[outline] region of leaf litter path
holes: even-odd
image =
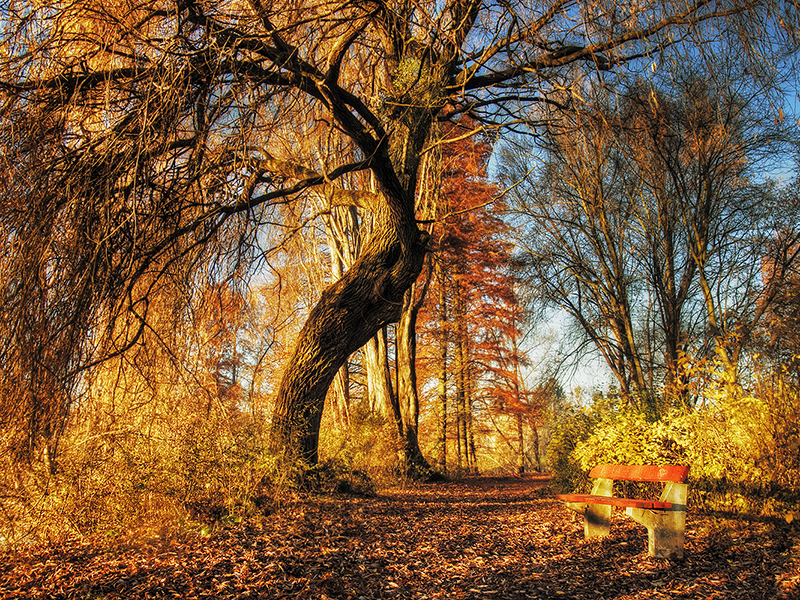
[[[84,599],[197,598],[433,599],[525,598],[610,599],[693,598],[800,599],[800,535],[797,527],[781,521],[756,522],[688,514],[685,560],[676,563],[646,555],[646,530],[623,516],[615,516],[610,537],[600,541],[584,541],[581,526],[552,496],[545,477],[516,478],[478,478],[384,493],[379,498],[320,498],[295,501],[259,521],[218,531],[206,539],[189,533],[139,544],[94,539],[71,542],[0,555],[0,598]]]

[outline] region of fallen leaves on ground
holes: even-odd
[[[416,599],[540,598],[605,599],[789,599],[800,598],[800,537],[796,523],[736,519],[688,513],[685,560],[673,561],[648,557],[646,530],[621,514],[615,514],[610,537],[597,541],[584,541],[581,522],[552,497],[543,477],[516,478],[478,478],[384,493],[376,498],[314,498],[295,501],[260,521],[220,530],[209,537],[187,534],[140,544],[96,539],[33,547],[0,555],[0,598],[63,599],[215,598]]]

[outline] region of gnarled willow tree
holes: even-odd
[[[490,128],[515,125],[519,106],[568,99],[570,86],[591,72],[612,69],[673,44],[703,38],[704,30],[740,32],[746,45],[749,31],[782,31],[768,24],[778,8],[755,0],[682,1],[464,0],[425,1],[391,0],[3,0],[0,12],[0,173],[0,279],[0,418],[3,447],[22,459],[44,448],[52,455],[73,401],[91,365],[129,349],[148,325],[148,306],[152,297],[186,285],[209,266],[246,272],[295,230],[284,218],[311,189],[332,206],[354,206],[373,215],[373,234],[353,266],[324,292],[301,333],[278,390],[272,441],[292,458],[316,461],[320,419],[327,388],[346,359],[387,323],[398,320],[405,294],[420,272],[428,241],[415,221],[415,196],[425,151],[436,142],[434,123],[467,113]],[[786,27],[797,21],[791,5],[781,14]]]

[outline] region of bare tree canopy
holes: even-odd
[[[768,103],[769,92],[722,57],[714,61],[719,84],[707,72],[685,66],[677,67],[659,81],[632,80],[611,90],[599,87],[546,126],[536,151],[507,147],[503,159],[504,175],[520,182],[510,195],[519,220],[530,233],[520,245],[529,284],[537,290],[537,302],[563,309],[606,362],[626,400],[651,406],[659,394],[689,402],[690,367],[685,358],[688,354],[720,360],[728,377],[735,380],[740,355],[797,259],[797,205],[763,174],[784,172],[798,141],[793,129],[774,117]],[[764,263],[775,264],[775,276],[765,280]]]
[[[794,6],[753,0],[616,2],[447,0],[443,2],[320,0],[225,0],[221,1],[123,0],[26,1],[3,0],[0,10],[0,143],[1,179],[0,416],[4,447],[25,458],[41,447],[52,452],[86,369],[103,358],[126,351],[148,325],[148,303],[156,294],[173,294],[222,269],[247,273],[299,227],[287,216],[312,188],[331,206],[350,205],[373,214],[372,237],[353,266],[324,292],[300,336],[278,392],[273,441],[293,457],[315,462],[320,418],[326,392],[341,364],[383,325],[398,319],[405,293],[421,271],[427,240],[415,221],[415,197],[421,161],[435,137],[435,123],[467,112],[490,127],[512,126],[522,118],[517,109],[532,103],[559,102],[584,71],[613,69],[674,44],[728,33],[755,47],[766,31],[791,41],[797,19]]]

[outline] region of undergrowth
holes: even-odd
[[[800,518],[795,512],[800,501],[800,433],[798,426],[800,411],[800,395],[794,387],[758,382],[751,392],[728,386],[708,390],[703,402],[694,408],[671,406],[664,399],[660,418],[654,419],[618,397],[599,397],[588,407],[571,407],[556,416],[549,453],[554,488],[560,491],[588,491],[591,485],[587,475],[594,465],[604,463],[635,464],[680,464],[690,466],[690,503],[696,509],[780,516],[790,519]]]

